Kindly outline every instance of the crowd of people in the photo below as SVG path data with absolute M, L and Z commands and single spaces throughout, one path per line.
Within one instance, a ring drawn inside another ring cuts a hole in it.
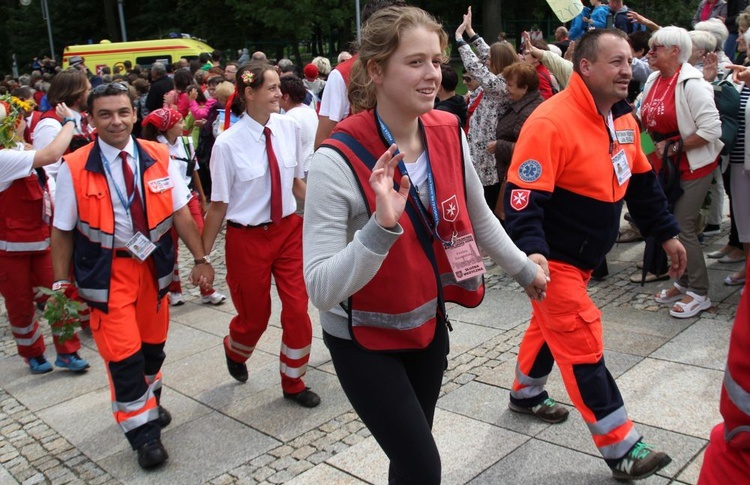
M 220 306 L 228 297 L 215 289 L 211 256 L 218 234 L 225 230 L 227 285 L 236 311 L 223 344 L 228 373 L 240 383 L 248 381 L 247 362 L 270 321 L 272 277 L 281 300 L 280 378 L 283 398 L 310 409 L 322 400 L 304 381 L 313 337 L 307 296 L 319 310 L 324 339 L 345 394 L 390 460 L 390 483 L 440 483 L 442 463 L 431 430 L 449 345 L 448 302 L 475 307 L 484 297 L 483 272 L 498 263 L 524 290 L 534 309 L 521 343 L 508 409 L 548 423 L 563 423 L 570 413 L 544 390 L 556 362 L 571 401 L 586 422 L 595 445 L 617 480 L 646 478 L 671 463 L 671 457 L 647 444 L 627 414 L 622 396 L 604 361 L 601 313 L 586 292 L 589 279 L 607 277 L 606 255 L 615 243 L 646 239 L 643 260 L 632 282 L 674 280 L 652 297 L 676 318 L 694 318 L 711 307 L 708 273 L 701 244 L 704 237 L 720 233 L 725 191 L 730 200 L 730 236 L 727 245 L 707 256 L 728 264 L 746 261 L 750 247 L 750 150 L 745 149 L 750 112 L 750 65 L 745 54 L 750 43 L 750 11 L 743 1 L 702 0 L 690 30 L 656 23 L 615 0 L 595 0 L 567 27 L 559 26 L 551 43 L 524 32 L 516 47 L 504 39 L 490 44 L 474 31 L 471 6 L 453 34 L 463 69 L 455 69 L 444 55 L 451 38 L 430 13 L 397 0 L 375 0 L 364 8 L 362 38 L 354 55 L 342 51 L 334 67 L 322 56 L 303 66 L 244 50 L 238 62 L 223 62 L 219 52 L 196 59 L 93 74 L 78 56 L 64 72 L 42 62 L 31 74 L 0 82 L 0 256 L 7 273 L 0 286 L 19 353 L 34 374 L 50 373 L 37 311 L 46 301 L 36 288 L 45 286 L 81 302 L 80 320 L 91 332 L 109 375 L 114 416 L 145 470 L 159 466 L 169 458 L 159 436 L 172 417 L 161 401 L 161 374 L 171 306 L 184 304 L 177 254 L 180 238 L 194 260 L 189 282 L 200 287 L 200 303 Z M 735 329 L 722 402 L 727 434 L 713 433 L 701 480 L 713 484 L 750 470 L 746 427 L 750 422 L 747 356 L 735 348 L 748 336 L 745 328 Z M 62 342 L 58 323 L 53 328 L 57 367 L 86 372 L 77 336 Z M 745 269 L 727 275 L 725 285 L 745 285 Z M 627 204 L 629 227 L 619 228 L 622 205 Z M 719 102 L 712 82 L 729 91 Z M 460 78 L 469 93 L 457 94 Z

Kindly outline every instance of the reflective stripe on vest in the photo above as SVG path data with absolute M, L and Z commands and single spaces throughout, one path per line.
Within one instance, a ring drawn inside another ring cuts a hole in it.
M 351 311 L 352 326 L 363 326 L 385 328 L 399 330 L 408 330 L 420 327 L 430 320 L 435 318 L 437 306 L 437 297 L 415 309 L 408 312 L 393 314 L 355 310 Z
M 173 220 L 173 216 L 170 216 L 161 222 L 153 229 L 149 231 L 151 241 L 157 241 L 172 228 Z
M 97 302 L 106 303 L 108 300 L 108 296 L 109 290 L 107 289 L 85 288 L 78 286 L 78 292 L 81 297 L 85 299 L 93 302 Z
M 86 222 L 79 219 L 77 226 L 77 230 L 90 241 L 97 244 L 106 249 L 112 249 L 114 246 L 114 235 L 106 232 L 99 229 L 93 228 Z
M 0 250 L 10 252 L 40 251 L 46 250 L 50 244 L 50 239 L 48 238 L 43 241 L 33 242 L 12 242 L 0 240 Z

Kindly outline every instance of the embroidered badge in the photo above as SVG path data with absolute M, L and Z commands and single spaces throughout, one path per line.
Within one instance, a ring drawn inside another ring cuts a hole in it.
M 513 189 L 511 193 L 510 200 L 511 207 L 517 211 L 520 211 L 524 209 L 528 206 L 530 195 L 530 190 L 524 189 Z
M 459 207 L 456 195 L 454 195 L 442 202 L 442 217 L 445 221 L 449 222 L 453 222 L 456 220 L 459 213 Z
M 542 165 L 537 160 L 530 159 L 523 162 L 520 166 L 518 170 L 518 174 L 520 179 L 524 182 L 529 183 L 534 182 L 540 178 L 542 174 Z

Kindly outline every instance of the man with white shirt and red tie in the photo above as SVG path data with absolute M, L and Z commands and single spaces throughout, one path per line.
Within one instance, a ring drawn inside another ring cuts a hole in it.
M 281 96 L 279 76 L 273 67 L 262 63 L 255 63 L 242 67 L 237 75 L 235 96 L 231 108 L 240 119 L 217 138 L 211 155 L 212 201 L 205 222 L 203 233 L 204 250 L 210 253 L 223 221 L 227 219 L 226 244 L 227 280 L 233 303 L 239 314 L 232 319 L 224 345 L 228 371 L 237 381 L 244 382 L 249 378 L 246 363 L 267 326 L 271 312 L 271 277 L 274 277 L 282 305 L 281 319 L 282 341 L 280 356 L 281 383 L 284 397 L 304 407 L 316 407 L 320 402 L 319 396 L 304 385 L 302 378 L 306 371 L 312 339 L 311 321 L 307 312 L 308 298 L 302 272 L 302 218 L 295 214 L 296 198 L 305 199 L 304 153 L 301 147 L 299 124 L 290 117 L 278 114 Z
M 169 320 L 169 308 L 166 297 L 172 278 L 174 251 L 171 228 L 172 224 L 194 257 L 196 265 L 190 275 L 191 281 L 204 287 L 212 286 L 214 274 L 201 243 L 200 234 L 187 206 L 190 194 L 176 167 L 169 163 L 169 153 L 164 145 L 143 140 L 136 141 L 131 135 L 136 116 L 127 86 L 120 82 L 98 86 L 88 97 L 91 121 L 98 134 L 97 140 L 66 156 L 58 174 L 57 200 L 52 233 L 52 262 L 55 281 L 52 289 L 59 290 L 68 286 L 71 262 L 79 295 L 91 308 L 90 327 L 99 352 L 104 361 L 110 378 L 114 417 L 138 456 L 139 465 L 145 469 L 161 465 L 169 457 L 160 440 L 161 429 L 170 423 L 172 417 L 161 405 L 161 366 L 165 358 L 164 348 Z

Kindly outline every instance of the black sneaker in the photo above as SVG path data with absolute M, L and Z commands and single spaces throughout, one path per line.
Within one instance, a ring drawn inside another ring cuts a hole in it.
M 545 422 L 555 424 L 564 422 L 569 417 L 569 411 L 564 407 L 556 403 L 552 398 L 547 398 L 544 402 L 532 407 L 523 407 L 510 402 L 509 407 L 510 410 L 518 413 L 532 415 Z
M 666 453 L 654 451 L 651 446 L 639 440 L 623 458 L 612 467 L 613 477 L 617 480 L 627 481 L 628 480 L 639 480 L 650 476 L 668 465 L 672 460 Z
M 319 405 L 321 401 L 320 397 L 307 386 L 304 390 L 298 393 L 288 393 L 284 392 L 284 398 L 295 401 L 295 402 L 304 407 L 311 408 L 315 407 Z
M 168 458 L 168 454 L 159 438 L 157 438 L 147 443 L 142 445 L 137 449 L 139 466 L 144 469 L 149 469 L 157 467 L 163 464 Z
M 155 423 L 161 427 L 162 429 L 166 427 L 171 423 L 172 419 L 171 413 L 162 406 L 159 404 L 158 409 L 159 415 Z
M 228 354 L 227 349 L 227 343 L 228 337 L 225 337 L 224 342 L 224 346 L 226 361 L 227 366 L 229 374 L 235 379 L 240 382 L 245 383 L 248 379 L 248 374 L 247 367 L 245 363 L 239 363 L 231 359 Z

